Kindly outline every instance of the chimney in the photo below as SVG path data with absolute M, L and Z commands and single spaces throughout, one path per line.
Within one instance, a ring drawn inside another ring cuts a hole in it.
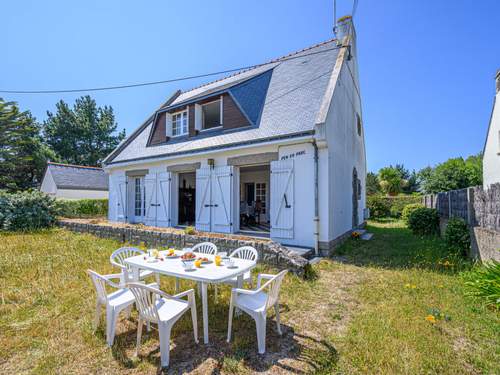
M 353 34 L 352 25 L 352 18 L 349 14 L 338 19 L 335 27 L 336 35 L 338 42 L 338 43 L 342 43 L 345 37 L 351 34 L 352 35 Z
M 496 78 L 495 76 L 496 84 L 496 93 L 498 94 L 500 91 L 500 68 L 498 71 L 497 69 Z

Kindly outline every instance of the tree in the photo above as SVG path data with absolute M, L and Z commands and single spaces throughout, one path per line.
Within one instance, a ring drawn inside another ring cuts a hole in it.
M 94 99 L 89 96 L 84 96 L 76 100 L 72 109 L 62 100 L 56 104 L 56 113 L 47 112 L 48 117 L 44 124 L 44 136 L 47 143 L 64 162 L 81 165 L 97 166 L 125 137 L 125 129 L 116 134 L 117 126 L 111 106 L 98 107 Z
M 433 168 L 428 167 L 419 172 L 419 176 L 422 181 L 422 186 L 425 193 L 436 193 L 445 191 L 461 189 L 482 184 L 482 154 L 471 156 L 464 160 L 462 157 L 455 158 L 451 158 Z
M 48 158 L 55 158 L 54 154 L 42 141 L 40 135 L 40 127 L 29 111 L 21 112 L 16 102 L 7 102 L 0 98 L 0 189 L 4 189 L 12 191 L 35 187 L 41 181 L 43 172 Z
M 373 195 L 379 193 L 380 193 L 381 189 L 378 179 L 377 175 L 376 174 L 372 172 L 368 172 L 366 176 L 366 189 L 367 195 Z
M 404 178 L 400 166 L 392 167 L 394 166 L 390 166 L 380 169 L 378 176 L 380 181 L 380 185 L 383 191 L 389 195 L 396 195 L 402 192 L 403 187 L 406 186 L 407 182 Z

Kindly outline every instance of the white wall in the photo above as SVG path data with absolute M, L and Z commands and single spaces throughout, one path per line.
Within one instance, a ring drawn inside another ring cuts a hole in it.
M 483 186 L 487 188 L 494 183 L 500 183 L 500 93 L 497 93 L 489 127 L 489 131 L 487 137 L 484 150 L 483 159 Z
M 108 199 L 108 191 L 90 190 L 86 190 L 64 189 L 57 189 L 55 197 L 59 198 L 72 199 Z
M 364 138 L 364 123 L 360 137 L 358 134 L 356 113 L 362 117 L 360 96 L 353 83 L 353 76 L 359 90 L 359 82 L 357 74 L 356 49 L 352 48 L 352 60 L 344 62 L 340 71 L 326 120 L 326 136 L 328 145 L 329 175 L 329 192 L 328 196 L 329 218 L 328 229 L 330 241 L 352 229 L 352 179 L 353 167 L 357 169 L 358 177 L 361 181 L 362 191 L 362 196 L 358 203 L 358 213 L 359 223 L 363 222 L 363 212 L 366 205 L 366 160 Z
M 47 168 L 44 175 L 40 189 L 40 191 L 52 196 L 56 196 L 55 195 L 57 191 L 57 188 L 53 178 L 49 170 L 49 168 Z

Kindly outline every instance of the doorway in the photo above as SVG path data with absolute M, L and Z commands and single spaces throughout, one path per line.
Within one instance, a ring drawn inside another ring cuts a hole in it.
M 257 166 L 240 167 L 240 204 L 239 208 L 240 228 L 241 232 L 263 233 L 267 234 L 270 230 L 270 222 L 269 209 L 270 165 L 259 165 Z
M 179 173 L 178 178 L 178 226 L 194 226 L 195 224 L 196 191 L 196 175 L 193 171 L 189 173 Z

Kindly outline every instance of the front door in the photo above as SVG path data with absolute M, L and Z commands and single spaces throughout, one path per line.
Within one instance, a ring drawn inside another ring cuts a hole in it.
M 134 200 L 133 223 L 145 223 L 146 200 L 146 196 L 145 181 L 144 177 L 133 177 L 134 189 Z

